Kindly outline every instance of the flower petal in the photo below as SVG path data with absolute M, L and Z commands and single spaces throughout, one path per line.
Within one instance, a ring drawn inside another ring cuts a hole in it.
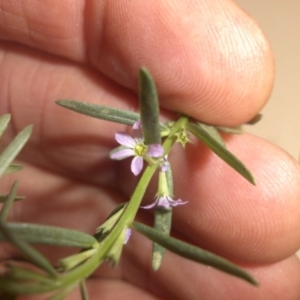
M 132 161 L 131 164 L 131 170 L 134 175 L 138 175 L 141 171 L 143 167 L 143 158 L 140 156 L 135 156 Z
M 145 206 L 140 206 L 141 208 L 146 209 L 150 209 L 156 206 L 159 207 L 164 207 L 165 209 L 169 209 L 170 207 L 174 207 L 179 205 L 183 205 L 189 202 L 180 200 L 182 199 L 174 200 L 169 196 L 165 195 L 162 195 L 158 197 L 157 196 L 155 201 L 149 205 Z
M 137 130 L 142 128 L 142 126 L 141 119 L 138 120 L 134 123 L 132 127 L 134 129 L 132 130 Z
M 121 160 L 131 156 L 134 156 L 135 154 L 134 150 L 127 148 L 125 148 L 122 146 L 111 151 L 109 155 L 111 159 L 117 160 Z
M 150 209 L 156 206 L 157 202 L 157 200 L 154 201 L 154 202 L 148 205 L 144 206 L 140 206 L 141 208 L 146 209 Z
M 169 209 L 172 205 L 169 200 L 169 197 L 163 196 L 161 197 L 159 197 L 157 206 L 159 207 L 163 207 L 167 209 Z
M 139 120 L 135 122 L 132 128 L 133 130 L 133 135 L 135 139 L 142 139 L 143 141 L 143 136 L 142 127 L 141 120 Z
M 158 157 L 162 156 L 164 152 L 164 147 L 163 149 L 162 145 L 158 144 L 152 144 L 148 146 L 147 155 L 151 157 Z
M 115 135 L 115 138 L 116 140 L 119 144 L 133 149 L 135 147 L 136 143 L 136 141 L 129 135 L 125 133 L 119 132 L 118 131 Z
M 183 205 L 189 202 L 187 201 L 183 201 L 180 199 L 176 200 L 170 199 L 169 202 L 170 206 L 174 207 L 179 205 Z
M 125 245 L 127 243 L 130 237 L 132 232 L 131 228 L 127 228 L 125 232 L 125 236 L 124 243 Z

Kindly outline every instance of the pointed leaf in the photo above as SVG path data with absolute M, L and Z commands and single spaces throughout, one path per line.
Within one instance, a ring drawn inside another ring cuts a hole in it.
M 219 126 L 214 127 L 221 131 L 225 133 L 232 134 L 242 134 L 243 132 L 242 126 L 232 127 L 227 127 Z
M 121 210 L 124 211 L 125 207 L 126 204 L 127 206 L 128 202 L 124 202 L 120 204 L 115 207 L 107 217 L 105 220 L 106 221 L 110 219 L 110 218 Z
M 174 192 L 173 175 L 170 163 L 167 161 L 164 163 L 167 164 L 167 169 L 165 173 L 166 173 L 166 177 L 168 190 L 171 197 L 172 197 L 175 195 L 173 194 Z
M 149 71 L 145 68 L 141 68 L 139 74 L 139 98 L 142 127 L 144 139 L 145 144 L 161 144 L 161 137 L 159 119 L 159 105 L 157 93 L 155 84 L 153 79 Z
M 9 230 L 18 236 L 19 236 L 25 241 L 34 244 L 44 244 L 58 246 L 63 246 L 84 248 L 88 248 L 93 247 L 93 245 L 97 244 L 97 240 L 92 236 L 88 234 L 79 231 L 52 226 L 41 225 L 26 223 L 7 223 L 6 225 Z M 6 235 L 5 235 L 0 232 L 0 241 L 6 241 L 7 239 Z
M 89 300 L 88 292 L 86 286 L 85 280 L 82 280 L 80 283 L 80 291 L 82 300 Z
M 75 268 L 77 266 L 85 261 L 89 258 L 97 251 L 95 248 L 91 248 L 91 249 L 86 250 L 69 256 L 60 260 L 59 260 L 58 264 L 60 268 L 59 267 L 59 271 L 65 272 Z
M 154 222 L 154 228 L 164 235 L 169 237 L 170 233 L 172 224 L 172 206 L 168 209 L 164 209 L 163 207 L 159 207 L 155 209 Z M 160 268 L 165 252 L 165 248 L 159 244 L 153 242 L 152 255 L 152 268 L 155 272 Z M 172 172 L 170 164 L 166 160 L 165 164 L 167 164 L 167 168 L 165 172 L 166 176 L 168 190 L 171 197 L 173 197 L 173 179 Z
M 7 239 L 10 242 L 24 254 L 31 262 L 45 271 L 56 278 L 57 274 L 55 270 L 47 259 L 39 252 L 30 245 L 23 240 L 18 236 L 11 230 L 9 228 L 3 221 L 0 221 L 0 230 L 2 233 Z
M 6 114 L 0 117 L 0 139 L 1 137 L 5 131 L 10 121 L 11 117 L 11 115 L 10 114 Z
M 110 213 L 108 217 L 103 224 L 102 224 L 96 229 L 95 238 L 100 242 L 107 236 L 114 227 L 122 215 L 126 207 L 127 202 L 126 204 L 123 203 L 114 209 L 112 213 Z
M 8 265 L 8 270 L 7 277 L 10 278 L 15 281 L 28 281 L 44 283 L 50 283 L 53 281 L 53 277 L 49 277 L 46 275 L 39 272 L 38 272 L 14 265 Z
M 171 237 L 166 237 L 162 234 L 156 230 L 150 227 L 143 224 L 137 222 L 133 222 L 133 228 L 153 241 L 160 244 L 167 249 L 181 256 L 200 263 L 211 266 L 224 272 L 240 278 L 245 280 L 250 283 L 254 285 L 258 285 L 258 282 L 247 272 L 238 266 L 225 259 L 210 252 L 197 247 L 187 243 Z
M 256 116 L 246 123 L 247 124 L 249 125 L 253 125 L 257 123 L 262 119 L 263 115 L 261 114 L 257 114 Z
M 2 221 L 6 221 L 7 218 L 10 210 L 13 204 L 16 197 L 18 185 L 17 181 L 15 181 L 8 196 L 1 209 L 0 214 L 0 220 Z
M 6 175 L 8 173 L 13 173 L 19 171 L 23 169 L 23 166 L 21 165 L 14 164 L 10 164 L 6 170 L 5 171 Z
M 156 208 L 155 210 L 154 223 L 154 228 L 158 231 L 163 235 L 168 237 L 170 235 L 172 219 L 172 208 L 168 209 L 160 208 Z M 153 243 L 152 254 L 152 268 L 155 272 L 156 271 L 160 268 L 164 255 L 165 251 L 164 247 L 157 243 Z
M 21 295 L 28 294 L 35 294 L 41 292 L 48 291 L 54 284 L 49 285 L 45 284 L 41 285 L 40 283 L 36 284 L 24 284 L 17 280 L 13 280 L 13 279 L 6 276 L 0 275 L 0 291 L 11 294 Z M 7 298 L 2 298 L 5 299 Z
M 8 196 L 8 194 L 0 194 L 0 203 L 1 203 L 5 202 Z M 16 196 L 14 200 L 15 201 L 17 201 L 25 199 L 25 196 Z
M 226 148 L 225 142 L 223 140 L 217 129 L 214 126 L 205 124 L 203 123 L 197 122 L 197 125 L 209 135 L 211 136 L 211 138 L 218 142 L 225 148 Z
M 230 166 L 251 183 L 255 185 L 255 181 L 251 173 L 242 162 L 224 147 L 213 137 L 210 134 L 206 129 L 206 127 L 201 124 L 197 124 L 189 123 L 187 125 L 187 129 L 197 137 Z
M 109 121 L 132 126 L 140 118 L 140 114 L 129 111 L 110 107 L 101 105 L 82 102 L 74 100 L 57 100 L 56 103 L 63 107 L 88 116 Z
M 11 163 L 15 158 L 28 140 L 32 132 L 32 125 L 29 125 L 20 132 L 17 135 L 13 140 L 4 150 L 1 154 L 0 157 L 0 177 L 3 175 Z

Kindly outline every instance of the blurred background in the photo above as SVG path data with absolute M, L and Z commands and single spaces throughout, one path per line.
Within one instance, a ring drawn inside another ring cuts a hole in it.
M 276 75 L 274 88 L 269 102 L 262 111 L 263 115 L 263 119 L 256 125 L 250 128 L 247 125 L 247 130 L 276 144 L 285 150 L 299 161 L 300 151 L 300 0 L 288 0 L 284 1 L 280 0 L 236 0 L 235 2 L 256 20 L 267 36 L 270 42 L 274 52 L 276 67 Z
M 288 0 L 284 1 L 280 0 L 236 0 L 235 2 L 256 20 L 267 36 L 270 42 L 274 52 L 276 68 L 276 74 L 274 87 L 270 100 L 263 110 L 263 118 L 259 123 L 252 127 L 247 126 L 247 131 L 264 138 L 279 146 L 284 149 L 299 161 L 300 153 L 300 0 Z M 300 260 L 300 249 L 297 254 Z

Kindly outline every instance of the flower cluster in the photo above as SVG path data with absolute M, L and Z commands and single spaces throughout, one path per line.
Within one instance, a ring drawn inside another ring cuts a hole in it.
M 138 175 L 141 171 L 143 167 L 143 163 L 144 159 L 153 158 L 157 158 L 161 157 L 164 153 L 164 148 L 159 144 L 145 145 L 144 143 L 141 123 L 140 119 L 132 126 L 133 136 L 122 132 L 118 132 L 114 135 L 116 140 L 120 145 L 122 145 L 111 151 L 110 158 L 116 160 L 121 160 L 129 157 L 134 156 L 131 165 L 131 170 L 134 175 Z M 177 206 L 182 205 L 188 203 L 185 201 L 180 200 L 182 199 L 175 200 L 172 198 L 172 194 L 169 190 L 166 177 L 166 173 L 169 169 L 169 164 L 166 157 L 163 158 L 160 168 L 159 177 L 158 191 L 156 195 L 155 200 L 152 204 L 145 206 L 140 206 L 145 209 L 150 209 L 154 207 L 162 207 L 166 209 Z

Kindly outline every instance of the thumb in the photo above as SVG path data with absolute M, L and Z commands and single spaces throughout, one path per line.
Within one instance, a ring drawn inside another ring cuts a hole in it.
M 88 55 L 93 64 L 107 76 L 124 86 L 133 90 L 137 90 L 137 74 L 141 65 L 147 66 L 150 70 L 157 83 L 162 107 L 190 115 L 205 122 L 230 126 L 236 125 L 251 119 L 262 107 L 269 96 L 272 87 L 274 74 L 273 57 L 269 44 L 257 24 L 237 6 L 232 1 L 216 0 L 209 0 L 197 1 L 193 0 L 161 1 L 154 1 L 146 2 L 142 0 L 125 2 L 117 0 L 113 2 L 108 2 L 103 13 L 103 5 L 97 1 L 91 1 L 87 4 L 89 17 L 88 26 L 89 30 L 88 41 L 90 46 Z M 99 14 L 103 17 L 102 26 L 99 26 Z

